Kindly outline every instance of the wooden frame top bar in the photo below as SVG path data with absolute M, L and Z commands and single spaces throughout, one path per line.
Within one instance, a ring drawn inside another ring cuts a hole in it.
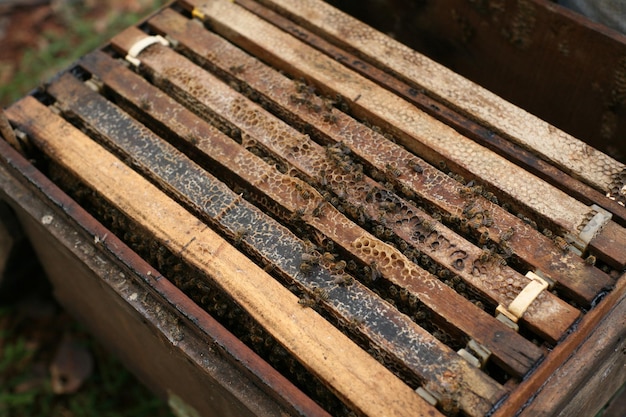
M 428 93 L 470 118 L 476 120 L 516 143 L 539 154 L 559 167 L 604 192 L 608 191 L 615 175 L 626 168 L 624 165 L 584 143 L 450 70 L 326 3 L 318 0 L 261 0 L 261 2 L 286 13 L 298 22 L 313 31 L 322 32 L 336 43 L 354 50 L 360 55 L 425 89 Z

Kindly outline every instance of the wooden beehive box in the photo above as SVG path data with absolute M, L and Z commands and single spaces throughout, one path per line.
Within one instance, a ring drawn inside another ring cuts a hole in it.
M 178 407 L 190 407 L 206 415 L 299 415 L 436 416 L 588 415 L 596 411 L 626 379 L 624 363 L 626 234 L 625 165 L 320 0 L 177 1 L 83 58 L 44 87 L 11 105 L 5 113 L 19 136 L 0 142 L 2 197 L 15 206 L 53 282 L 58 299 L 89 325 L 142 379 Z

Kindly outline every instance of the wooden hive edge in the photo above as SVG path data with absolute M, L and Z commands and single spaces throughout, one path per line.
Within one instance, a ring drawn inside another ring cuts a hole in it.
M 119 356 L 128 368 L 161 397 L 176 396 L 204 415 L 260 415 L 282 413 L 327 416 L 325 412 L 269 366 L 187 297 L 79 206 L 5 142 L 0 139 L 0 175 L 1 181 L 0 197 L 15 209 L 45 267 L 60 303 L 89 328 L 104 345 Z M 217 402 L 210 400 L 201 389 L 219 390 L 224 399 Z M 102 317 L 102 311 L 108 311 L 107 317 Z M 162 366 L 155 366 L 156 361 L 161 361 Z M 163 375 L 161 368 L 170 372 Z

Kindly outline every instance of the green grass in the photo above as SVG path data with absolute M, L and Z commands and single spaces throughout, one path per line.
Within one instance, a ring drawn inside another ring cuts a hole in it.
M 41 320 L 23 317 L 15 307 L 5 307 L 0 310 L 0 417 L 26 417 L 39 416 L 62 417 L 111 417 L 118 416 L 139 417 L 148 416 L 163 417 L 172 415 L 165 402 L 157 398 L 134 378 L 116 358 L 110 354 L 76 323 L 68 319 L 64 313 L 57 313 L 54 317 Z M 94 371 L 76 393 L 60 395 L 54 393 L 47 370 L 62 334 L 69 333 L 91 352 L 95 363 Z
M 20 308 L 13 306 L 0 307 L 0 417 L 31 417 L 35 416 L 58 417 L 114 417 L 169 416 L 173 415 L 166 403 L 156 397 L 127 371 L 123 364 L 110 354 L 78 324 L 62 312 L 57 312 L 54 316 L 43 319 L 26 318 Z M 136 13 L 121 13 L 108 10 L 98 19 L 106 19 L 106 29 L 98 34 L 94 28 L 94 20 L 89 17 L 94 11 L 81 6 L 82 2 L 61 2 L 61 10 L 56 11 L 56 20 L 62 22 L 65 29 L 61 31 L 45 31 L 39 35 L 40 42 L 45 48 L 26 50 L 16 68 L 13 79 L 4 85 L 0 85 L 0 106 L 6 106 L 26 94 L 64 69 L 81 56 L 97 48 L 125 28 L 134 24 L 161 5 L 165 4 L 165 0 L 154 0 L 151 6 Z M 59 395 L 53 392 L 49 371 L 59 341 L 68 333 L 87 347 L 94 360 L 94 371 L 76 393 Z
M 62 8 L 58 11 L 57 16 L 64 24 L 66 28 L 63 32 L 49 30 L 42 33 L 40 37 L 46 47 L 41 49 L 29 49 L 25 51 L 18 65 L 12 80 L 4 85 L 0 85 L 0 106 L 7 106 L 13 102 L 49 79 L 83 55 L 102 45 L 115 34 L 137 22 L 151 11 L 165 4 L 166 0 L 154 0 L 149 8 L 135 13 L 116 13 L 112 11 L 108 15 L 106 29 L 100 33 L 95 32 L 93 19 L 89 18 L 90 11 L 84 8 L 72 6 L 72 2 L 61 2 Z

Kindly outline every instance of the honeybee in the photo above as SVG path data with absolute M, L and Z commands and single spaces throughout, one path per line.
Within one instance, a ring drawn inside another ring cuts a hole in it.
M 356 271 L 357 267 L 357 265 L 355 261 L 353 260 L 349 260 L 351 261 L 348 261 L 346 269 L 349 271 L 353 272 Z
M 420 322 L 428 318 L 428 315 L 426 311 L 421 309 L 418 309 L 413 316 L 413 320 L 417 322 Z M 411 299 L 412 298 L 409 298 L 409 302 Z
M 515 232 L 515 228 L 511 227 L 509 229 L 504 232 L 500 235 L 500 240 L 503 242 L 505 242 L 511 239 Z
M 493 219 L 491 216 L 490 212 L 484 210 L 482 222 L 482 226 L 489 227 L 491 227 L 493 224 Z
M 388 163 L 385 166 L 385 167 L 390 174 L 394 177 L 398 177 L 403 173 L 398 168 Z
M 460 187 L 459 188 L 459 195 L 462 197 L 466 197 L 473 196 L 473 194 L 471 188 L 466 186 L 462 186 Z
M 472 201 L 466 205 L 463 210 L 463 214 L 469 219 L 473 218 L 474 217 L 483 210 L 482 209 L 482 208 L 473 201 Z
M 398 294 L 398 288 L 396 286 L 392 285 L 390 285 L 388 291 L 390 296 L 395 298 Z
M 311 263 L 307 262 L 301 262 L 299 268 L 302 273 L 307 274 L 311 273 L 313 266 Z
M 435 230 L 435 223 L 428 220 L 424 220 L 421 225 L 427 233 L 429 233 Z
M 316 113 L 320 113 L 322 109 L 322 106 L 316 103 L 314 103 L 310 102 L 308 105 L 308 109 Z
M 234 234 L 234 242 L 236 246 L 240 245 L 242 241 L 248 234 L 248 232 L 246 228 L 242 227 L 236 230 Z
M 338 119 L 337 116 L 332 113 L 325 113 L 323 116 L 323 118 L 324 122 L 332 124 L 336 124 Z
M 341 272 L 345 269 L 347 265 L 346 261 L 342 260 L 341 260 L 331 265 L 331 269 L 336 272 Z
M 351 275 L 347 274 L 339 274 L 335 275 L 332 275 L 333 280 L 332 281 L 333 284 L 341 286 L 347 286 L 351 285 L 354 281 L 354 279 Z
M 596 258 L 594 255 L 590 255 L 585 259 L 585 263 L 590 266 L 594 266 L 596 262 Z
M 413 169 L 413 171 L 419 174 L 422 174 L 423 172 L 423 168 L 414 160 L 409 160 L 407 163 L 408 166 Z
M 484 231 L 479 237 L 479 243 L 480 245 L 484 245 L 488 242 L 489 238 L 489 233 L 488 231 Z
M 313 217 L 317 217 L 317 218 L 321 217 L 323 207 L 326 202 L 324 201 L 323 201 L 319 203 L 318 204 L 313 210 L 312 213 L 311 213 Z
M 472 188 L 472 192 L 477 196 L 478 196 L 482 195 L 484 190 L 482 186 L 478 185 L 477 185 L 473 187 Z
M 300 105 L 301 104 L 305 104 L 309 101 L 308 100 L 302 97 L 292 94 L 290 94 L 289 97 L 290 101 L 294 104 Z
M 381 277 L 381 273 L 375 261 L 372 261 L 369 266 L 370 276 L 371 281 L 374 282 L 379 278 Z
M 324 255 L 323 253 L 322 257 L 325 262 L 334 262 L 335 260 L 335 255 L 329 252 L 324 252 Z
M 479 259 L 480 262 L 485 263 L 492 257 L 492 255 L 491 251 L 487 249 L 483 249 L 480 254 L 478 259 Z
M 298 190 L 301 196 L 304 200 L 308 200 L 310 199 L 312 195 L 310 189 L 309 191 L 308 187 L 303 187 L 302 185 L 298 184 L 297 183 L 295 187 L 297 191 Z
M 368 190 L 368 191 L 365 198 L 365 201 L 370 202 L 371 202 L 373 198 L 376 194 L 379 190 L 380 191 L 378 187 L 373 187 Z
M 354 317 L 353 316 L 347 324 L 347 326 L 351 331 L 355 331 L 357 330 L 363 325 L 363 321 L 361 319 Z
M 372 231 L 375 236 L 379 238 L 382 238 L 385 230 L 384 226 L 380 225 L 375 225 Z
M 407 302 L 409 297 L 409 293 L 407 289 L 403 288 L 401 288 L 399 292 L 399 297 L 402 302 Z
M 234 74 L 239 74 L 245 71 L 245 66 L 242 64 L 239 65 L 234 65 L 229 67 L 230 72 L 231 72 Z
M 301 219 L 305 212 L 305 209 L 303 208 L 299 208 L 294 211 L 294 213 L 290 216 L 289 220 L 292 221 L 292 222 L 301 220 Z
M 397 203 L 392 201 L 382 201 L 379 203 L 379 207 L 383 210 L 387 212 L 392 212 L 396 210 L 397 208 Z
M 315 287 L 312 292 L 315 301 L 325 301 L 329 298 L 327 290 L 323 289 L 324 288 Z
M 319 263 L 320 259 L 320 255 L 316 252 L 311 252 L 313 253 L 303 253 L 301 254 L 301 258 L 302 262 L 306 262 L 312 265 L 316 265 Z
M 500 255 L 496 253 L 495 252 L 492 256 L 494 263 L 497 266 L 505 266 L 507 265 L 507 261 Z
M 142 110 L 149 111 L 152 109 L 152 104 L 148 98 L 146 97 L 142 97 L 140 100 L 140 106 Z
M 512 248 L 508 245 L 506 241 L 503 241 L 501 244 L 501 248 L 503 257 L 506 259 L 512 256 L 514 252 Z
M 316 305 L 316 301 L 313 299 L 305 295 L 304 297 L 299 299 L 298 302 L 302 307 L 307 307 L 311 308 L 315 306 Z
M 565 252 L 566 251 L 568 250 L 570 245 L 569 244 L 565 239 L 559 236 L 554 237 L 554 241 L 558 248 Z

